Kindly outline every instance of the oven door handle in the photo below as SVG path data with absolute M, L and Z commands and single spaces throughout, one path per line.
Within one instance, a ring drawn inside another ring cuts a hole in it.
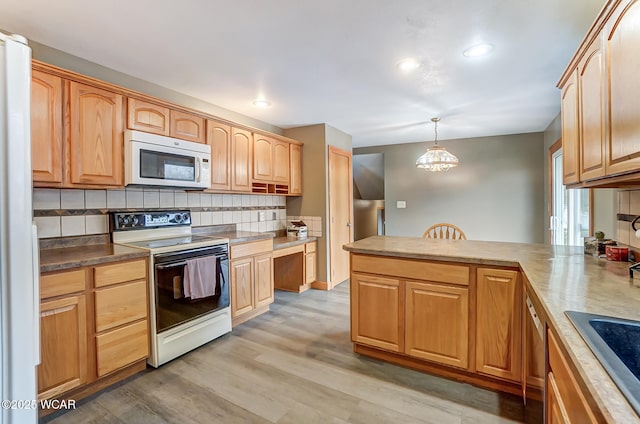
M 156 265 L 156 268 L 160 270 L 163 270 L 187 265 L 187 263 L 186 261 L 183 261 L 179 262 L 166 265 Z

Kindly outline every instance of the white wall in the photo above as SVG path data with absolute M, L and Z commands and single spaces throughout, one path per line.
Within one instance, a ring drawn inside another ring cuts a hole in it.
M 543 156 L 541 152 L 544 138 L 542 133 L 513 135 L 442 141 L 442 145 L 459 158 L 461 165 L 445 173 L 431 173 L 415 167 L 416 160 L 432 142 L 394 145 L 354 149 L 355 154 L 378 152 L 384 153 L 386 235 L 419 236 L 428 226 L 440 222 L 448 222 L 459 226 L 466 234 L 469 239 L 536 243 L 544 240 L 543 216 L 544 190 Z M 395 204 L 399 199 L 407 202 L 407 209 L 398 209 Z

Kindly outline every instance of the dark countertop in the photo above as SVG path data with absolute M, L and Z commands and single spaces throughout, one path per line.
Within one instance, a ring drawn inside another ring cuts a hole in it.
M 110 243 L 92 244 L 83 246 L 61 247 L 45 249 L 40 250 L 40 273 L 57 271 L 112 262 L 130 259 L 140 258 L 149 256 L 149 251 L 132 247 L 117 245 Z
M 237 231 L 234 230 L 230 231 L 217 231 L 211 232 L 201 231 L 193 232 L 199 235 L 206 236 L 212 236 L 219 237 L 228 238 L 231 245 L 244 243 L 261 240 L 274 238 L 275 234 L 271 232 L 259 232 Z
M 548 319 L 557 332 L 568 353 L 606 420 L 612 423 L 640 423 L 640 419 L 583 340 L 563 311 L 570 310 L 640 320 L 640 279 L 630 279 L 628 275 L 629 263 L 608 261 L 584 254 L 582 247 L 555 246 L 536 244 L 493 242 L 462 240 L 443 240 L 402 237 L 377 236 L 346 244 L 343 249 L 355 253 L 421 259 L 472 263 L 490 265 L 520 267 L 530 283 L 527 287 L 540 302 Z
M 273 240 L 273 249 L 277 250 L 299 245 L 311 242 L 315 242 L 317 239 L 317 237 L 308 237 L 304 238 L 290 237 L 275 237 Z

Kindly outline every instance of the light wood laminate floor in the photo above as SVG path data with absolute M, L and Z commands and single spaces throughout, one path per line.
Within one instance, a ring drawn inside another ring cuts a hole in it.
M 78 403 L 77 408 L 64 414 L 46 418 L 41 421 L 59 424 L 116 423 L 177 423 L 182 424 L 203 423 L 395 423 L 481 423 L 542 422 L 542 408 L 539 402 L 528 402 L 526 409 L 518 397 L 485 390 L 363 357 L 352 352 L 349 331 L 349 288 L 347 282 L 328 292 L 312 290 L 298 294 L 277 291 L 272 311 L 237 327 L 230 333 L 155 370 L 151 369 Z

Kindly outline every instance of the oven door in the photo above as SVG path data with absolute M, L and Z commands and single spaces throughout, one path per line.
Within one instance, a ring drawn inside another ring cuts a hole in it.
M 154 255 L 154 283 L 157 333 L 165 331 L 178 325 L 229 306 L 229 278 L 228 245 L 224 244 L 211 247 L 198 248 Z M 215 295 L 200 298 L 190 298 L 185 296 L 185 273 L 187 266 L 192 266 L 194 259 L 209 261 L 209 272 L 200 273 L 201 277 L 210 279 L 201 283 L 214 286 Z

